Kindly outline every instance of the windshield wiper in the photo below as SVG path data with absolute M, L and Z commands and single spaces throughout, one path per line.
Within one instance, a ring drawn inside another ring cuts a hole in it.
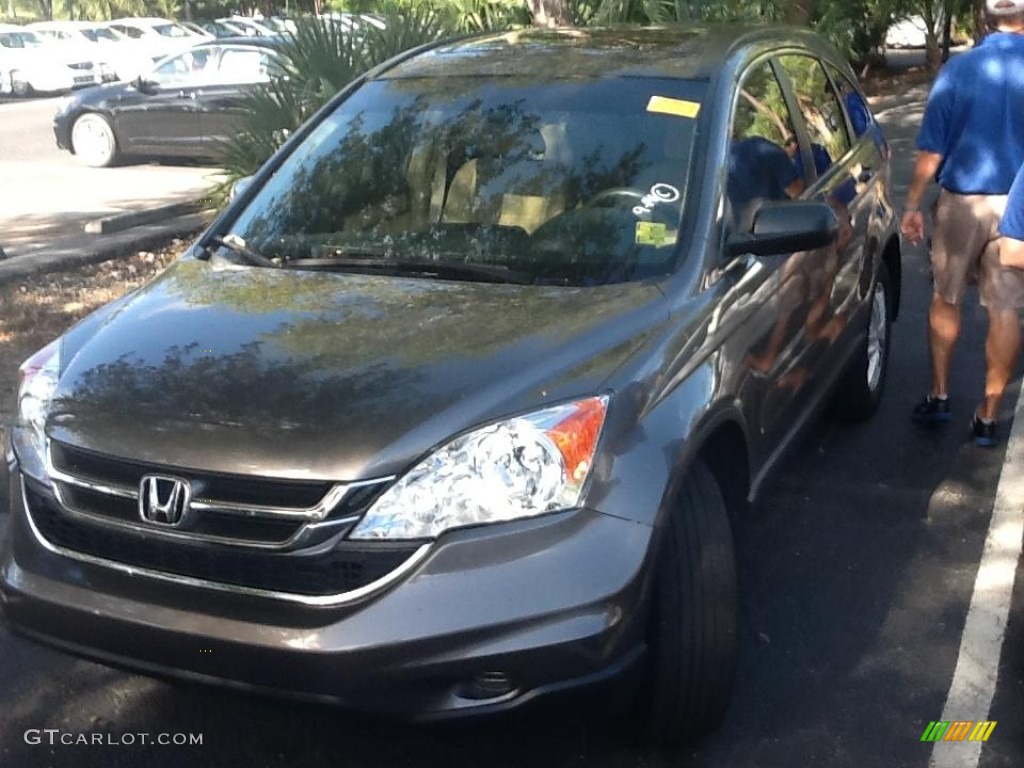
M 461 262 L 406 259 L 368 258 L 329 258 L 306 258 L 290 260 L 284 265 L 290 268 L 363 271 L 363 270 L 395 272 L 409 274 L 436 276 L 442 278 L 475 278 L 497 283 L 521 284 L 525 285 L 534 283 L 534 275 L 497 266 Z
M 243 257 L 246 261 L 252 265 L 270 268 L 280 268 L 281 264 L 272 260 L 253 250 L 247 246 L 239 239 L 235 236 L 229 235 L 222 237 L 218 235 L 213 235 L 207 238 L 208 241 L 218 246 L 223 247 L 234 253 Z

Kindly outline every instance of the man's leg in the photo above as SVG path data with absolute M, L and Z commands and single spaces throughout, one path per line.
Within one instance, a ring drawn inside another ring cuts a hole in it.
M 931 396 L 936 397 L 944 397 L 948 395 L 948 385 L 954 347 L 960 331 L 960 309 L 957 304 L 953 304 L 936 294 L 933 298 L 929 313 L 929 345 L 932 367 L 932 387 Z
M 995 309 L 989 307 L 989 326 L 986 342 L 986 377 L 985 396 L 977 411 L 977 416 L 983 420 L 990 421 L 997 419 L 1000 401 L 1005 390 L 1014 373 L 1021 342 L 1021 334 L 1018 314 L 1016 310 Z

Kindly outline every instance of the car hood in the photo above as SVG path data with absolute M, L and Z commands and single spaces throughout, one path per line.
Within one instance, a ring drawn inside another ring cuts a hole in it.
M 57 120 L 67 120 L 69 116 L 74 117 L 78 114 L 77 110 L 81 107 L 107 107 L 120 100 L 127 94 L 133 94 L 136 89 L 129 82 L 114 82 L 96 85 L 73 92 L 62 105 L 56 116 Z
M 143 289 L 83 322 L 64 337 L 62 373 L 47 428 L 51 437 L 98 452 L 178 467 L 278 477 L 354 480 L 398 473 L 432 448 L 472 427 L 551 403 L 600 391 L 612 373 L 669 318 L 664 297 L 656 287 L 637 283 L 583 288 L 503 285 L 421 279 L 212 266 L 206 262 L 186 258 Z

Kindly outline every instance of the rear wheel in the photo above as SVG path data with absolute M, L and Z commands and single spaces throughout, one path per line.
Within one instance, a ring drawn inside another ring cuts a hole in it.
M 113 164 L 116 160 L 118 155 L 117 142 L 112 128 L 108 120 L 101 115 L 89 113 L 77 118 L 72 127 L 71 140 L 72 148 L 76 156 L 86 165 L 94 167 L 105 167 Z
M 698 460 L 690 467 L 675 508 L 669 518 L 657 561 L 648 639 L 650 664 L 636 706 L 644 742 L 653 745 L 676 745 L 691 741 L 717 727 L 723 718 L 730 699 L 737 653 L 737 588 L 733 543 L 725 500 L 716 479 L 704 463 Z
M 879 270 L 872 293 L 867 333 L 861 348 L 854 358 L 835 396 L 834 405 L 838 416 L 851 421 L 862 421 L 872 416 L 880 405 L 887 374 L 891 327 L 891 285 L 887 267 L 884 262 L 879 265 Z

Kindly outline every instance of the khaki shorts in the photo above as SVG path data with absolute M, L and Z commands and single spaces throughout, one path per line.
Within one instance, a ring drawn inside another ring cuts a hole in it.
M 1024 307 L 1024 271 L 1000 266 L 998 226 L 1006 206 L 1007 195 L 960 195 L 942 190 L 935 205 L 931 255 L 934 293 L 953 305 L 961 303 L 966 284 L 977 276 L 981 305 L 994 309 L 1016 310 Z

